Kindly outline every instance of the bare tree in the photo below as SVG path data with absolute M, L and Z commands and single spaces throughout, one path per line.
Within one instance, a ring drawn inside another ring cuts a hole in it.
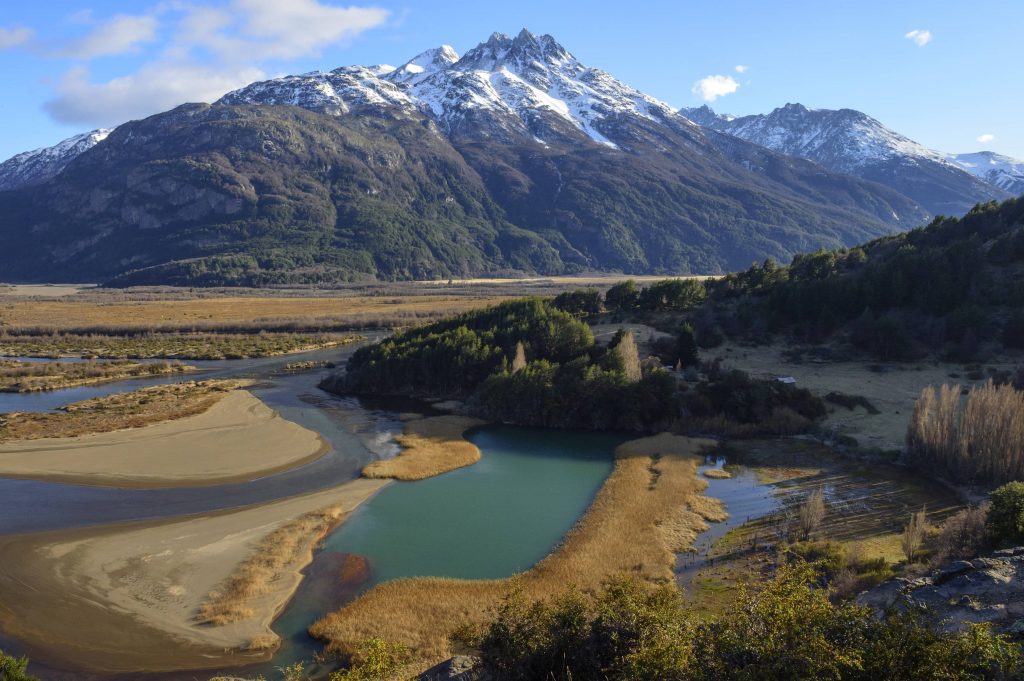
M 526 367 L 527 363 L 523 344 L 520 340 L 516 345 L 515 355 L 511 367 L 511 371 L 513 374 L 517 373 Z
M 901 539 L 901 548 L 908 562 L 912 564 L 917 560 L 927 534 L 928 528 L 926 509 L 922 508 L 922 510 L 911 514 L 909 521 L 903 532 Z
M 632 331 L 627 331 L 613 350 L 618 356 L 621 362 L 625 376 L 631 382 L 636 382 L 640 380 L 642 376 L 642 367 L 637 346 Z
M 810 493 L 800 507 L 798 515 L 799 525 L 805 541 L 820 527 L 826 512 L 826 507 L 823 489 L 820 487 Z

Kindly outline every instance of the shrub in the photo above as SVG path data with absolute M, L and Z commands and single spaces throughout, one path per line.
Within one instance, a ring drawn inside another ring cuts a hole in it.
M 993 541 L 998 544 L 1016 544 L 1024 540 L 1024 482 L 1015 481 L 1003 485 L 992 492 L 990 496 L 990 505 L 987 517 L 987 525 Z
M 989 543 L 987 523 L 989 504 L 985 503 L 975 507 L 966 508 L 946 519 L 932 541 L 932 564 L 937 565 L 953 559 L 968 559 L 979 555 Z
M 25 658 L 15 658 L 5 654 L 0 649 L 0 681 L 40 681 L 27 673 L 28 660 Z

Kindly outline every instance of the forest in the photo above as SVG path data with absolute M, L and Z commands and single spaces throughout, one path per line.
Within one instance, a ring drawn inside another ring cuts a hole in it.
M 938 217 L 926 227 L 869 242 L 859 247 L 797 255 L 789 266 L 780 266 L 771 259 L 711 283 L 704 319 L 733 336 L 760 338 L 779 333 L 812 344 L 839 339 L 855 350 L 883 360 L 903 360 L 931 354 L 961 362 L 976 361 L 991 349 L 1024 347 L 1024 280 L 1020 275 L 1024 260 L 1024 198 L 980 205 L 961 218 Z

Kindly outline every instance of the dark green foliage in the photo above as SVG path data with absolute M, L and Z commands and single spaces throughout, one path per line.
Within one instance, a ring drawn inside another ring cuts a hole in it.
M 609 288 L 605 295 L 605 306 L 610 310 L 622 312 L 626 312 L 635 310 L 639 303 L 640 290 L 635 281 L 630 279 L 616 284 Z
M 991 505 L 989 508 L 986 522 L 994 542 L 1005 545 L 1018 545 L 1024 538 L 1024 482 L 1015 481 L 1003 485 L 992 492 L 990 496 Z
M 582 317 L 601 313 L 603 305 L 600 292 L 596 289 L 586 288 L 562 293 L 556 296 L 551 303 L 554 308 L 562 310 L 578 317 Z
M 653 371 L 632 383 L 616 354 L 595 345 L 590 329 L 570 314 L 541 299 L 533 298 L 507 302 L 481 311 L 470 312 L 445 321 L 407 331 L 356 352 L 349 361 L 344 389 L 365 393 L 450 395 L 471 398 L 477 412 L 489 418 L 525 425 L 639 430 L 671 424 L 678 412 L 675 381 L 664 371 Z M 531 360 L 521 370 L 512 372 L 511 362 L 520 341 Z
M 743 371 L 732 370 L 709 382 L 702 382 L 686 397 L 685 406 L 692 416 L 704 418 L 722 416 L 738 423 L 751 424 L 770 421 L 774 413 L 780 409 L 787 409 L 808 420 L 814 420 L 825 415 L 826 409 L 822 400 L 806 389 L 772 380 L 765 381 L 753 379 Z
M 587 353 L 595 343 L 588 327 L 568 313 L 555 309 L 538 297 L 504 303 L 481 311 L 470 312 L 441 322 L 399 333 L 375 345 L 359 349 L 348 361 L 347 388 L 357 392 L 396 394 L 468 395 L 491 374 L 512 360 L 517 342 L 523 343 L 527 356 L 539 360 L 562 362 Z
M 581 359 L 559 366 L 543 361 L 530 363 L 524 370 L 513 374 L 503 371 L 489 378 L 482 386 L 479 396 L 482 414 L 489 418 L 527 425 L 554 427 L 576 427 L 594 429 L 642 430 L 668 427 L 679 412 L 675 396 L 675 381 L 664 371 L 653 371 L 636 382 L 629 382 L 619 367 L 603 368 Z
M 25 658 L 15 658 L 5 654 L 0 649 L 0 681 L 40 681 L 27 673 L 28 660 Z
M 778 268 L 772 261 L 729 276 L 712 284 L 712 303 L 719 307 L 731 300 L 736 330 L 754 328 L 783 332 L 817 343 L 845 329 L 852 346 L 887 360 L 914 358 L 924 349 L 945 351 L 955 359 L 970 362 L 985 343 L 1001 339 L 1009 346 L 1024 345 L 1024 317 L 1019 313 L 1024 300 L 1019 272 L 1024 260 L 1024 247 L 1018 251 L 1016 245 L 1024 233 L 1024 200 L 1018 199 L 980 205 L 962 218 L 937 218 L 928 227 L 872 241 L 859 248 L 797 256 L 789 267 Z M 998 320 L 1006 319 L 1000 331 Z
M 693 279 L 667 279 L 653 283 L 642 290 L 639 295 L 638 304 L 640 309 L 650 312 L 673 311 L 685 311 L 693 308 L 705 300 L 706 294 L 706 289 L 703 282 Z
M 699 365 L 699 356 L 697 343 L 693 327 L 687 323 L 683 323 L 676 337 L 674 348 L 674 359 L 673 364 L 680 363 L 684 368 Z
M 595 598 L 571 591 L 549 602 L 529 603 L 515 592 L 498 607 L 491 621 L 481 630 L 465 629 L 459 638 L 479 651 L 483 670 L 495 681 L 736 681 L 930 681 L 1007 680 L 1020 678 L 1022 663 L 1021 647 L 979 625 L 961 633 L 942 633 L 910 615 L 878 619 L 867 609 L 849 603 L 831 604 L 827 591 L 810 586 L 818 579 L 812 569 L 803 564 L 782 568 L 761 593 L 744 595 L 737 606 L 716 620 L 691 617 L 679 592 L 666 586 L 652 590 L 627 579 L 610 583 Z

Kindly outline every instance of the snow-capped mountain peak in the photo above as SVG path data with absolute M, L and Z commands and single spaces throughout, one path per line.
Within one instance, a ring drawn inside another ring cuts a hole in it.
M 981 151 L 972 153 L 958 154 L 949 154 L 948 159 L 955 164 L 970 173 L 1014 195 L 1024 195 L 1024 161 L 1019 160 L 990 151 Z
M 789 103 L 766 114 L 732 117 L 719 115 L 707 107 L 683 109 L 679 112 L 702 126 L 732 135 L 784 154 L 814 161 L 827 168 L 888 185 L 914 199 L 934 214 L 956 214 L 980 199 L 1006 199 L 1005 187 L 992 182 L 983 175 L 974 176 L 942 154 L 926 147 L 888 128 L 867 114 L 851 109 L 813 109 L 798 103 Z
M 650 120 L 671 120 L 678 125 L 689 125 L 669 106 L 626 85 L 602 71 L 586 67 L 550 35 L 536 36 L 525 28 L 513 38 L 497 32 L 461 56 L 448 45 L 423 52 L 387 74 L 377 74 L 363 67 L 354 66 L 261 82 L 223 96 L 218 104 L 289 104 L 339 116 L 365 107 L 386 108 L 397 114 L 418 112 L 433 119 L 448 135 L 472 135 L 503 139 L 530 138 L 540 141 L 565 137 L 584 137 L 611 147 L 619 146 L 617 129 L 624 117 L 635 116 Z
M 442 46 L 425 51 L 415 57 L 385 76 L 390 81 L 405 84 L 415 84 L 439 70 L 449 67 L 460 59 L 458 53 L 449 45 Z
M 20 153 L 0 164 L 0 190 L 36 184 L 56 176 L 75 158 L 105 139 L 113 129 L 98 129 L 88 132 L 79 134 L 64 140 L 53 146 Z

